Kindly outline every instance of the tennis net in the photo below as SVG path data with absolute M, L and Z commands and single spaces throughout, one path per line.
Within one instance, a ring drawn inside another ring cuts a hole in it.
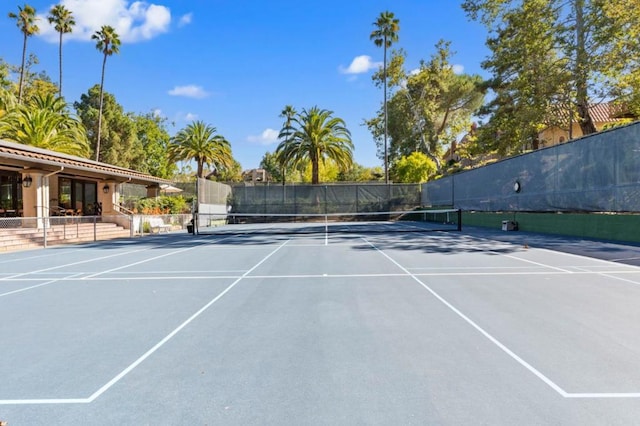
M 201 234 L 307 234 L 330 233 L 362 234 L 404 232 L 456 231 L 462 230 L 461 215 L 460 209 L 445 209 L 443 210 L 419 210 L 386 212 L 301 214 L 259 214 L 249 213 L 205 214 L 201 213 L 196 215 L 196 233 Z

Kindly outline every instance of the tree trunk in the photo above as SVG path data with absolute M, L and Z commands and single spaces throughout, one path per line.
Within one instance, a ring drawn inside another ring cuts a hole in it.
M 388 126 L 387 119 L 388 121 L 387 104 L 387 38 L 385 34 L 384 39 L 384 48 L 383 69 L 384 103 L 383 108 L 384 106 L 384 156 L 385 178 L 385 183 L 388 184 L 389 183 L 388 160 Z
M 312 184 L 314 184 L 314 185 L 319 183 L 319 161 L 317 158 L 313 158 L 312 161 Z
M 101 131 L 102 116 L 103 104 L 103 95 L 104 79 L 106 63 L 107 55 L 105 52 L 103 60 L 101 80 L 100 89 L 99 107 L 98 126 L 97 133 L 96 152 L 95 161 L 99 161 L 100 155 Z
M 63 34 L 61 30 L 59 37 L 59 96 L 62 97 L 62 68 L 63 70 L 62 61 L 62 46 Z
M 576 83 L 576 101 L 579 125 L 583 135 L 593 134 L 597 131 L 589 112 L 588 85 L 587 79 L 589 66 L 587 62 L 588 58 L 585 45 L 586 41 L 583 12 L 584 6 L 584 0 L 575 0 L 576 30 L 576 58 L 574 75 Z
M 18 103 L 22 104 L 23 89 L 24 81 L 25 66 L 26 58 L 27 36 L 25 33 L 23 44 L 22 61 L 19 80 Z

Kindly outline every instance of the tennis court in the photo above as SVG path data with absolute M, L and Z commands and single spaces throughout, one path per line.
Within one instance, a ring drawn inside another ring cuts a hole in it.
M 633 424 L 640 416 L 640 269 L 633 264 L 640 256 L 638 247 L 471 229 L 460 232 L 365 232 L 360 228 L 333 233 L 322 229 L 308 233 L 233 233 L 218 235 L 175 234 L 0 255 L 0 420 L 12 425 L 161 424 L 240 425 L 400 425 L 448 425 Z

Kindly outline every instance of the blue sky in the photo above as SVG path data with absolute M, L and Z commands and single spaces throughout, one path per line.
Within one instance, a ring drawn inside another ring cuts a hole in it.
M 374 116 L 382 102 L 382 91 L 374 86 L 370 76 L 382 62 L 383 52 L 368 38 L 381 11 L 390 10 L 400 21 L 399 42 L 393 46 L 407 50 L 407 69 L 417 68 L 420 59 L 429 60 L 439 39 L 452 41 L 453 63 L 466 73 L 484 74 L 479 65 L 488 53 L 484 43 L 487 33 L 479 24 L 468 21 L 457 0 L 326 0 L 319 2 L 283 0 L 152 0 L 148 2 L 134 2 L 126 0 L 61 0 L 73 12 L 78 24 L 64 44 L 63 92 L 68 102 L 73 102 L 100 80 L 102 58 L 90 36 L 103 24 L 113 25 L 122 40 L 120 53 L 107 59 L 105 90 L 113 94 L 127 112 L 143 113 L 155 111 L 168 118 L 171 135 L 196 119 L 212 125 L 231 142 L 234 156 L 245 169 L 256 168 L 266 151 L 273 152 L 278 142 L 275 137 L 283 124 L 279 115 L 285 105 L 291 104 L 298 110 L 315 106 L 330 110 L 345 120 L 355 145 L 354 159 L 366 167 L 383 165 L 376 155 L 375 142 L 362 121 Z M 55 82 L 58 78 L 57 38 L 44 18 L 55 1 L 29 0 L 43 18 L 39 22 L 41 34 L 28 40 L 28 51 L 36 54 L 41 61 L 36 70 L 45 70 Z M 23 36 L 8 15 L 25 2 L 2 2 L 0 58 L 19 65 Z

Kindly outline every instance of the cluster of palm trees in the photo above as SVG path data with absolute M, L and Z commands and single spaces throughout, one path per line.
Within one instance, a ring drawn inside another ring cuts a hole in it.
M 100 157 L 100 144 L 102 119 L 104 78 L 107 57 L 119 52 L 120 41 L 118 35 L 112 26 L 105 25 L 93 34 L 92 39 L 96 41 L 96 47 L 103 55 L 102 73 L 101 78 L 99 115 L 95 153 L 96 162 Z M 22 7 L 18 6 L 18 13 L 8 13 L 9 18 L 14 19 L 23 36 L 22 56 L 19 80 L 17 102 L 18 106 L 24 104 L 23 96 L 24 92 L 25 68 L 28 38 L 39 33 L 38 20 L 35 8 L 26 5 Z M 55 30 L 59 33 L 59 73 L 58 96 L 62 101 L 63 73 L 63 56 L 62 51 L 63 35 L 71 33 L 76 23 L 72 12 L 63 5 L 59 4 L 53 6 L 50 10 L 47 19 L 50 24 L 54 25 Z M 47 111 L 61 114 L 64 123 L 66 107 L 59 108 Z M 4 101 L 4 106 L 0 104 L 0 110 L 7 110 L 8 101 Z M 54 124 L 60 124 L 61 120 L 52 120 Z M 43 98 L 35 102 L 41 103 Z M 4 126 L 8 125 L 5 119 Z M 12 114 L 6 114 L 8 118 Z M 82 139 L 86 140 L 86 136 Z
M 37 95 L 32 99 L 24 101 L 25 67 L 28 38 L 39 33 L 36 10 L 30 6 L 18 7 L 18 13 L 9 13 L 9 18 L 14 19 L 23 36 L 22 57 L 17 99 L 13 99 L 11 92 L 0 90 L 0 137 L 49 149 L 53 149 L 85 157 L 89 155 L 89 144 L 86 131 L 80 121 L 69 113 L 62 96 L 63 82 L 63 36 L 72 32 L 76 23 L 72 12 L 63 5 L 59 4 L 51 7 L 47 19 L 59 34 L 59 70 L 58 97 L 51 95 Z M 311 164 L 312 184 L 318 184 L 320 165 L 328 159 L 345 171 L 353 165 L 353 146 L 350 133 L 343 119 L 333 116 L 333 112 L 316 106 L 298 113 L 291 105 L 287 105 L 281 114 L 285 121 L 279 135 L 282 142 L 278 145 L 275 155 L 285 177 L 287 170 Z M 168 154 L 175 162 L 191 158 L 197 163 L 197 177 L 203 177 L 205 164 L 220 168 L 231 167 L 234 161 L 229 142 L 216 132 L 216 128 L 201 121 L 195 121 L 177 133 L 171 140 Z M 104 80 L 107 57 L 119 52 L 120 41 L 117 32 L 110 26 L 106 25 L 92 35 L 98 49 L 103 55 L 97 130 L 94 151 L 96 161 L 100 160 L 100 148 L 104 94 Z M 391 12 L 383 12 L 374 24 L 377 28 L 370 36 L 376 45 L 384 47 L 385 176 L 388 181 L 386 114 L 386 63 L 387 49 L 397 39 L 398 21 Z

